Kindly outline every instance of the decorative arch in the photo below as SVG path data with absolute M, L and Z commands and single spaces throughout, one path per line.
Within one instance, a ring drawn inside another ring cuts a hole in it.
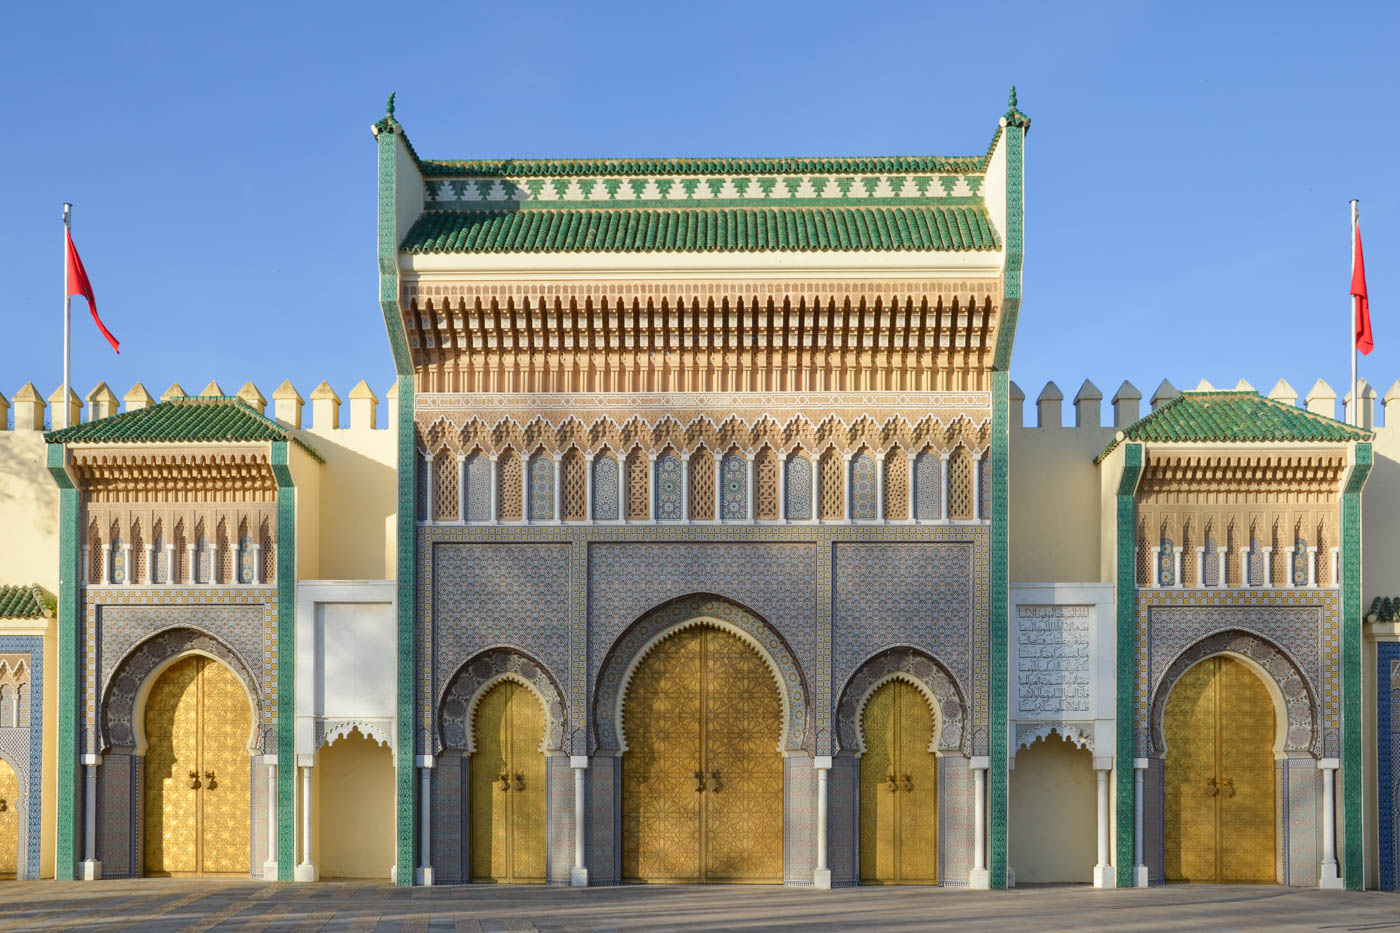
M 249 743 L 250 753 L 257 754 L 266 752 L 266 734 L 263 728 L 266 705 L 258 679 L 254 677 L 249 666 L 236 650 L 214 636 L 192 627 L 181 626 L 163 630 L 152 635 L 131 649 L 116 666 L 103 692 L 101 711 L 102 738 L 105 750 L 113 748 L 136 748 L 140 741 L 135 719 L 144 690 L 153 677 L 181 657 L 190 654 L 202 654 L 227 665 L 243 683 L 253 705 L 253 735 Z
M 1153 755 L 1161 757 L 1166 751 L 1163 721 L 1167 699 L 1180 677 L 1201 661 L 1216 655 L 1227 655 L 1241 659 L 1259 674 L 1273 696 L 1281 726 L 1275 748 L 1284 752 L 1305 752 L 1318 757 L 1321 753 L 1321 736 L 1320 707 L 1310 684 L 1297 662 L 1271 641 L 1257 634 L 1237 629 L 1217 633 L 1197 641 L 1176 656 L 1156 685 L 1151 706 L 1151 734 Z
M 526 687 L 534 694 L 544 710 L 547 724 L 541 751 L 547 754 L 563 754 L 567 727 L 567 710 L 561 689 L 543 663 L 517 649 L 493 647 L 467 660 L 448 682 L 438 701 L 437 753 L 449 749 L 475 752 L 473 725 L 477 707 L 482 697 L 501 680 L 512 680 Z
M 1092 725 L 1054 721 L 1038 723 L 1025 723 L 1018 728 L 1015 738 L 1015 750 L 1028 749 L 1038 741 L 1048 740 L 1051 735 L 1055 735 L 1081 749 L 1094 750 L 1094 730 Z
M 903 680 L 915 686 L 929 703 L 934 715 L 935 727 L 929 750 L 935 752 L 959 751 L 970 755 L 971 730 L 967 728 L 967 704 L 956 680 L 946 667 L 929 654 L 908 645 L 886 649 L 870 657 L 856 669 L 843 687 L 837 706 L 837 738 L 840 751 L 857 755 L 864 754 L 866 748 L 862 724 L 863 711 L 871 696 L 879 687 L 892 680 Z
M 773 676 L 783 708 L 784 722 L 783 749 L 791 752 L 809 747 L 811 735 L 808 693 L 802 672 L 787 643 L 773 627 L 750 609 L 723 597 L 707 594 L 690 594 L 665 603 L 640 617 L 614 642 L 600 668 L 593 705 L 595 751 L 620 752 L 625 750 L 622 728 L 623 705 L 628 684 L 637 666 L 656 644 L 679 631 L 708 624 L 738 636 L 761 655 Z
M 316 723 L 314 751 L 331 744 L 357 731 L 367 739 L 389 748 L 394 761 L 397 762 L 397 753 L 391 732 L 383 723 L 361 719 L 348 719 Z

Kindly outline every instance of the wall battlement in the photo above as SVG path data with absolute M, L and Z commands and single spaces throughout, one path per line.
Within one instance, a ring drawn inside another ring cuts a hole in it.
M 336 431 L 386 430 L 393 422 L 397 404 L 397 382 L 386 391 L 381 412 L 381 401 L 364 379 L 348 391 L 348 418 L 341 415 L 342 399 L 325 380 L 310 392 L 310 423 L 304 423 L 305 399 L 290 381 L 284 381 L 271 395 L 272 410 L 268 412 L 268 400 L 254 383 L 248 381 L 237 392 L 228 393 L 213 380 L 199 393 L 188 392 L 175 382 L 156 400 L 139 381 L 120 399 L 103 380 L 82 398 L 70 385 L 67 413 L 64 409 L 61 385 L 45 398 L 31 382 L 23 385 L 10 400 L 0 393 L 0 431 L 41 431 L 99 419 L 127 411 L 133 411 L 177 397 L 237 397 L 260 413 L 288 426 L 320 434 Z
M 1013 380 L 1011 384 L 1011 405 L 1010 420 L 1013 427 L 1034 428 L 1126 428 L 1182 392 L 1164 379 L 1153 392 L 1145 411 L 1142 405 L 1143 393 L 1126 379 L 1111 397 L 1108 421 L 1104 421 L 1103 392 L 1086 378 L 1071 402 L 1074 409 L 1073 424 L 1064 424 L 1064 394 L 1054 381 L 1048 382 L 1034 400 L 1035 412 L 1033 424 L 1026 424 L 1025 393 Z M 1370 429 L 1400 427 L 1400 378 L 1380 399 L 1380 412 L 1376 404 L 1379 393 L 1362 378 L 1358 386 L 1361 399 L 1359 426 Z M 1349 422 L 1352 404 L 1351 391 L 1346 391 L 1338 408 L 1339 393 L 1319 378 L 1303 397 L 1303 407 L 1314 413 Z M 1264 396 L 1291 405 L 1298 405 L 1299 395 L 1287 381 L 1280 379 Z M 1233 386 L 1215 386 L 1204 380 L 1187 391 L 1258 391 L 1243 379 Z

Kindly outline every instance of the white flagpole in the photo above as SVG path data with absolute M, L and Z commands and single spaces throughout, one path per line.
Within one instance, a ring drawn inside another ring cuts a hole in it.
M 71 355 L 70 332 L 71 305 L 70 284 L 68 280 L 68 244 L 72 205 L 65 202 L 63 207 L 64 233 L 64 306 L 63 329 L 63 383 L 61 393 L 62 399 L 63 427 L 70 427 L 69 420 L 71 413 L 71 407 L 69 403 L 70 391 L 70 359 Z M 56 419 L 59 411 L 55 410 L 51 419 L 54 428 L 57 428 Z
M 1351 322 L 1350 345 L 1351 371 L 1351 393 L 1352 403 L 1349 422 L 1356 426 L 1360 425 L 1359 409 L 1360 403 L 1358 389 L 1356 335 L 1358 319 L 1358 300 L 1355 295 L 1351 295 Z M 1350 202 L 1351 232 L 1351 272 L 1354 277 L 1356 262 L 1356 234 L 1358 219 L 1358 201 L 1354 198 Z

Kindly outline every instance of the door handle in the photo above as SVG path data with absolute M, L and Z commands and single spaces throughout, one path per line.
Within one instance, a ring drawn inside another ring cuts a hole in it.
M 1207 794 L 1213 797 L 1219 795 L 1219 787 L 1215 778 L 1211 778 L 1206 781 L 1207 787 Z
M 199 772 L 193 770 L 188 772 L 189 779 L 188 784 L 189 788 L 194 789 L 198 789 L 202 786 L 199 780 Z
M 6 812 L 8 809 L 8 804 L 6 798 L 0 798 L 0 813 Z
M 510 777 L 508 773 L 503 772 L 499 774 L 497 779 L 500 783 L 500 789 L 503 791 L 510 791 Z
M 722 791 L 720 772 L 716 770 L 710 772 L 711 782 L 710 789 L 716 792 Z
M 693 772 L 696 782 L 695 792 L 702 792 L 706 789 L 705 784 L 705 776 L 703 771 L 696 770 L 698 771 Z
M 893 773 L 889 773 L 884 780 L 888 790 L 892 793 L 898 792 L 898 785 L 896 777 Z
M 216 777 L 214 771 L 210 770 L 205 772 L 205 777 L 208 789 L 216 789 L 217 785 Z
M 1236 792 L 1232 776 L 1223 780 L 1223 785 L 1226 789 L 1226 797 L 1234 797 Z
M 902 779 L 903 789 L 907 792 L 911 792 L 913 789 L 913 783 L 909 774 L 905 774 Z
M 524 779 L 522 773 L 515 773 L 515 790 L 522 791 L 525 789 Z

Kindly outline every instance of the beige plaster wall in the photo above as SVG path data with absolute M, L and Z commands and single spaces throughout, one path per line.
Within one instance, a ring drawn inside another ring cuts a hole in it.
M 1400 596 L 1400 424 L 1378 428 L 1373 445 L 1373 467 L 1363 491 L 1363 564 L 1362 575 L 1363 613 L 1375 596 Z
M 313 831 L 315 838 L 313 857 L 322 878 L 369 878 L 387 881 L 395 861 L 395 822 L 396 806 L 394 772 L 390 750 L 356 731 L 319 750 L 313 770 Z
M 1100 476 L 1093 459 L 1113 437 L 1114 428 L 1029 428 L 1012 426 L 1010 444 L 1010 577 L 1012 582 L 1100 582 L 1099 547 L 1100 523 Z
M 1096 779 L 1091 751 L 1081 749 L 1053 734 L 1017 752 L 1009 783 L 1009 861 L 1018 883 L 1069 882 L 1092 883 L 1096 854 Z
M 394 523 L 397 502 L 396 445 L 393 431 L 384 428 L 372 429 L 365 427 L 302 431 L 303 438 L 327 461 L 320 469 L 318 500 L 319 550 L 317 578 L 340 580 L 387 580 L 396 577 Z
M 46 446 L 41 432 L 32 430 L 0 430 L 0 584 L 39 584 L 52 593 L 58 592 L 58 523 L 59 491 L 46 466 Z

